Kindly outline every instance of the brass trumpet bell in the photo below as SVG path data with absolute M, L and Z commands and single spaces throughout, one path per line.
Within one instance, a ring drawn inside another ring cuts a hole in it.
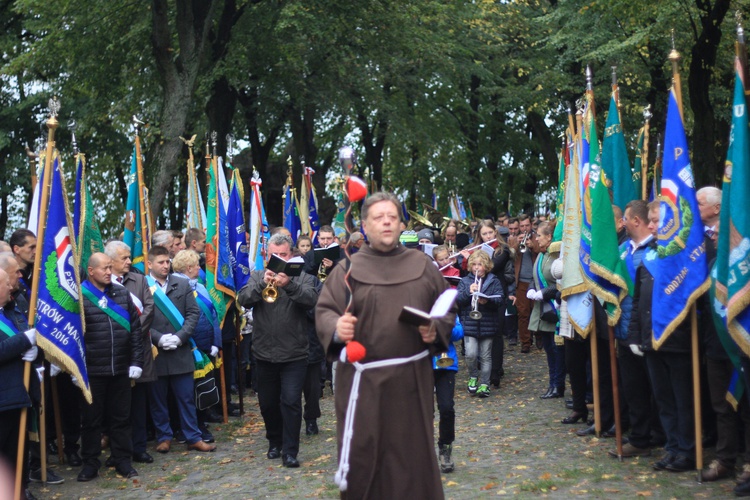
M 448 352 L 443 352 L 438 358 L 436 361 L 436 365 L 441 368 L 446 368 L 452 366 L 454 362 L 453 358 L 449 357 L 447 353 Z
M 273 303 L 277 300 L 278 296 L 278 290 L 275 283 L 275 280 L 271 280 L 267 285 L 262 292 L 262 298 L 265 302 L 269 303 Z
M 322 283 L 324 283 L 327 278 L 327 275 L 326 268 L 322 262 L 321 263 L 318 270 L 317 275 L 318 280 Z

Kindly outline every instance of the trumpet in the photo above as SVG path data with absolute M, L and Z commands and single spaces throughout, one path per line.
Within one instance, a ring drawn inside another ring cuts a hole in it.
M 477 292 L 472 293 L 472 299 L 471 303 L 472 307 L 472 310 L 469 315 L 471 319 L 478 320 L 482 318 L 482 313 L 478 309 L 478 298 L 479 300 L 478 294 L 481 289 L 482 283 L 482 279 L 475 275 L 475 280 L 474 284 L 478 284 Z
M 262 298 L 265 302 L 269 303 L 273 303 L 277 300 L 278 296 L 278 290 L 276 284 L 275 278 L 270 280 L 262 292 Z
M 325 265 L 321 262 L 317 274 L 317 279 L 324 283 L 327 278 L 327 271 Z
M 527 241 L 533 233 L 531 232 L 525 234 L 523 239 L 519 245 L 519 249 L 520 253 L 525 253 L 527 250 Z

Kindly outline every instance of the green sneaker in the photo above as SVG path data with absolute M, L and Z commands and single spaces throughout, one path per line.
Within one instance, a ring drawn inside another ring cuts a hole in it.
M 485 398 L 489 397 L 490 393 L 490 391 L 489 386 L 485 384 L 481 384 L 476 390 L 476 394 L 478 397 Z
M 477 381 L 478 381 L 476 377 L 471 377 L 469 380 L 467 388 L 468 388 L 468 392 L 471 394 L 475 394 L 477 391 Z

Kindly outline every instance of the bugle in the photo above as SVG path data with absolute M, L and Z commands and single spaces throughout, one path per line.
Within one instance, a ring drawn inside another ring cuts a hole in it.
M 324 283 L 327 278 L 327 271 L 325 265 L 321 262 L 317 274 L 317 279 Z
M 442 352 L 436 361 L 436 365 L 441 368 L 446 368 L 452 366 L 454 362 L 453 358 L 450 357 L 447 353 L 448 352 Z
M 530 233 L 525 233 L 523 240 L 520 242 L 519 247 L 519 252 L 524 254 L 527 250 L 527 241 L 530 237 L 532 234 L 532 232 L 528 232 Z

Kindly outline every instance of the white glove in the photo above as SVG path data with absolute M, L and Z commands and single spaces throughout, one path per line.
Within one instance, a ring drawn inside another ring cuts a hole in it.
M 137 379 L 141 377 L 142 373 L 142 368 L 135 366 L 130 366 L 129 369 L 129 378 L 132 379 Z
M 535 298 L 536 294 L 536 290 L 532 289 L 527 290 L 526 298 L 528 299 L 531 300 L 536 300 Z
M 219 352 L 219 348 L 215 346 L 211 346 L 210 357 L 215 358 L 216 358 Z
M 61 370 L 57 365 L 51 364 L 50 367 L 50 377 L 54 377 L 58 375 L 61 371 Z
M 35 346 L 33 346 L 23 354 L 22 359 L 24 361 L 28 362 L 32 362 L 36 359 L 38 352 L 38 348 Z
M 76 387 L 81 388 L 81 385 L 79 381 L 76 377 L 71 375 L 71 381 Z
M 171 338 L 172 334 L 165 334 L 159 339 L 158 343 L 158 347 L 162 347 L 163 348 L 165 343 L 168 343 L 169 339 Z
M 40 383 L 42 383 L 44 378 L 44 374 L 45 368 L 43 367 L 38 367 L 40 368 L 36 368 L 36 372 L 37 372 Z
M 36 346 L 36 335 L 37 331 L 36 330 L 32 328 L 23 332 L 24 334 L 30 342 L 32 346 Z
M 175 350 L 181 342 L 177 336 L 173 334 L 166 334 L 161 337 L 159 341 L 159 345 L 162 349 L 167 350 Z
M 639 345 L 634 344 L 630 344 L 629 346 L 632 353 L 637 356 L 642 357 L 644 356 L 644 352 L 642 350 Z

